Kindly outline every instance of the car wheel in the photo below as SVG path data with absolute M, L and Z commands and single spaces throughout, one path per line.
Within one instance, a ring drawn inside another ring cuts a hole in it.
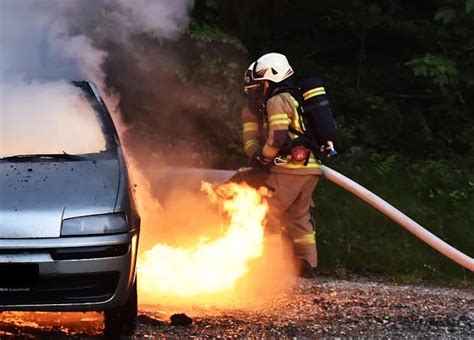
M 125 305 L 110 310 L 104 311 L 104 334 L 106 337 L 113 338 L 118 337 L 122 335 L 128 336 L 134 334 L 136 327 L 137 311 L 138 313 L 137 304 L 137 284 L 136 279 L 128 299 Z

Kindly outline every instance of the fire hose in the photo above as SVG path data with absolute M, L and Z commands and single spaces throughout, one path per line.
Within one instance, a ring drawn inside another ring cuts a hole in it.
M 373 193 L 350 179 L 330 168 L 322 165 L 322 173 L 323 177 L 350 192 L 369 204 L 394 221 L 439 252 L 470 271 L 474 271 L 474 259 L 463 253 L 450 245 L 427 230 L 391 205 Z

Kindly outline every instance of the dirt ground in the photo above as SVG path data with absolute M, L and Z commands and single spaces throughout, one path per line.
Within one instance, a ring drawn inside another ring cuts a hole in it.
M 278 337 L 362 336 L 385 337 L 443 337 L 470 338 L 474 337 L 474 290 L 470 288 L 448 288 L 414 285 L 402 285 L 370 278 L 361 277 L 342 280 L 329 277 L 322 277 L 315 280 L 297 279 L 294 287 L 261 305 L 235 308 L 216 308 L 199 306 L 183 308 L 176 308 L 161 306 L 141 306 L 138 327 L 134 338 L 183 337 L 261 337 L 265 336 Z M 97 313 L 22 313 L 3 312 L 0 316 L 0 338 L 16 337 L 29 338 L 53 337 L 74 338 L 100 338 L 102 330 L 102 316 Z M 170 316 L 175 313 L 184 313 L 193 318 L 192 326 L 170 326 Z

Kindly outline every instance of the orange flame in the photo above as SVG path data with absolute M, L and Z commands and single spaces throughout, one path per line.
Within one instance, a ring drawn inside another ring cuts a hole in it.
M 164 244 L 158 244 L 140 256 L 138 265 L 139 287 L 141 294 L 159 302 L 163 302 L 162 297 L 172 297 L 185 298 L 224 292 L 233 289 L 237 281 L 247 273 L 249 262 L 262 255 L 264 238 L 263 225 L 268 207 L 263 198 L 265 194 L 264 190 L 258 191 L 245 184 L 228 183 L 215 188 L 211 184 L 203 182 L 202 189 L 213 204 L 228 217 L 228 223 L 222 227 L 223 233 L 218 237 L 212 240 L 202 239 L 197 246 L 189 248 L 175 247 Z M 196 221 L 197 225 L 206 221 Z

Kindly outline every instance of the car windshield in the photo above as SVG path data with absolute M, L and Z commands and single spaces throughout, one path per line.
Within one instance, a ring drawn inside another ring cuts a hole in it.
M 3 83 L 0 87 L 0 158 L 25 155 L 69 154 L 70 155 L 95 154 L 106 150 L 106 141 L 99 117 L 84 92 L 79 88 L 69 83 L 61 82 L 53 82 L 44 84 L 27 84 L 7 86 Z

